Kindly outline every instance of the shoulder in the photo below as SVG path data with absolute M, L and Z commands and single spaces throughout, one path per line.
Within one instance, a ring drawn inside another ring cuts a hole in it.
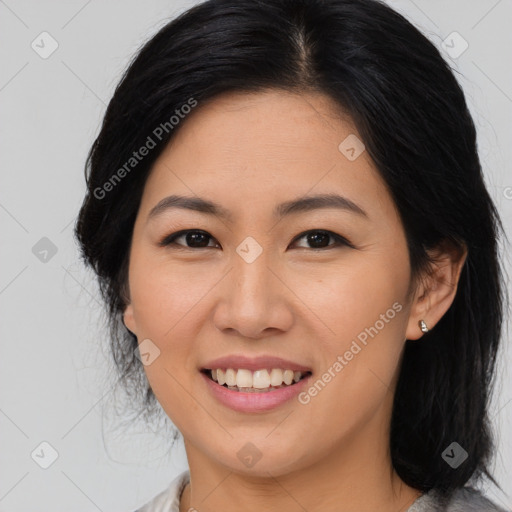
M 169 486 L 145 504 L 132 512 L 179 512 L 179 506 L 180 498 L 184 488 L 190 482 L 190 474 L 188 469 L 180 474 L 171 482 Z
M 436 491 L 430 491 L 417 500 L 410 508 L 407 512 L 502 512 L 508 512 L 487 498 L 479 491 L 470 487 L 465 487 L 455 491 L 448 500 L 442 499 Z
M 452 497 L 448 505 L 448 511 L 453 512 L 506 512 L 505 510 L 487 498 L 479 491 L 469 487 L 465 487 L 458 490 Z

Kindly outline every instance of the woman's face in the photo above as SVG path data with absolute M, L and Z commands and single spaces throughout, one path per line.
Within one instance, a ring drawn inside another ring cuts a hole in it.
M 137 335 L 148 380 L 160 404 L 185 438 L 189 460 L 193 453 L 207 463 L 255 475 L 282 475 L 333 457 L 373 453 L 377 458 L 386 453 L 393 393 L 405 338 L 416 339 L 420 334 L 407 297 L 410 280 L 410 268 L 404 231 L 391 197 L 350 121 L 337 117 L 334 104 L 323 95 L 270 91 L 256 94 L 229 93 L 196 108 L 182 123 L 172 143 L 158 158 L 147 181 L 135 224 L 130 254 L 129 285 L 131 302 L 125 312 L 125 324 Z M 229 389 L 210 379 L 202 370 L 222 368 L 242 386 L 268 386 L 268 378 L 279 379 L 291 374 L 278 371 L 303 369 L 307 377 L 279 390 L 249 393 Z M 215 203 L 217 210 L 167 203 L 152 212 L 153 208 L 170 195 Z M 183 229 L 201 232 L 178 236 L 172 244 L 159 245 L 166 237 Z M 330 201 L 312 198 L 330 195 Z M 221 357 L 234 359 L 212 363 Z

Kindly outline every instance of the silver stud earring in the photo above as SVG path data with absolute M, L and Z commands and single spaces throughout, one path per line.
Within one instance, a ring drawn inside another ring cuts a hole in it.
M 423 333 L 425 333 L 429 332 L 429 329 L 423 319 L 418 322 L 420 328 Z

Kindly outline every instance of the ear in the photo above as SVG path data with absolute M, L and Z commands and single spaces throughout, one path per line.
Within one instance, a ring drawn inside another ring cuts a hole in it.
M 131 303 L 126 306 L 126 307 L 123 313 L 123 322 L 127 329 L 131 331 L 133 334 L 137 335 L 136 323 L 135 321 L 132 304 Z
M 418 324 L 420 320 L 424 320 L 429 330 L 433 329 L 450 307 L 455 297 L 461 272 L 467 257 L 467 248 L 458 246 L 449 241 L 444 241 L 435 249 L 427 251 L 432 258 L 433 262 L 430 270 L 422 275 L 412 303 L 409 320 L 406 332 L 406 339 L 416 340 L 422 337 L 423 333 Z

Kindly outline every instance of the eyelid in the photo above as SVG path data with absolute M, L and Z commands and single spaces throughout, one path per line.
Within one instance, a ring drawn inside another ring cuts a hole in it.
M 179 247 L 185 249 L 194 250 L 198 250 L 198 248 L 187 247 L 186 245 L 175 244 L 175 240 L 180 237 L 189 233 L 198 233 L 206 235 L 213 240 L 217 240 L 206 231 L 198 229 L 184 229 L 172 233 L 164 237 L 158 244 L 159 246 L 164 247 L 174 244 Z M 203 247 L 202 249 L 212 248 L 210 247 Z
M 293 244 L 298 240 L 302 238 L 306 235 L 313 232 L 320 232 L 325 233 L 332 237 L 335 241 L 335 243 L 325 248 L 310 248 L 310 250 L 322 251 L 330 248 L 334 248 L 340 246 L 345 245 L 355 249 L 355 246 L 346 238 L 339 234 L 329 230 L 320 228 L 314 229 L 309 229 L 301 233 L 295 237 L 292 241 Z
M 318 232 L 325 233 L 335 240 L 335 243 L 323 248 L 313 248 L 301 247 L 301 249 L 308 249 L 311 251 L 319 252 L 338 247 L 345 246 L 355 249 L 357 248 L 346 238 L 332 231 L 325 229 L 318 228 L 314 229 L 309 229 L 302 232 L 294 237 L 291 243 L 292 244 L 304 237 L 308 234 Z M 204 230 L 198 229 L 183 229 L 165 236 L 158 244 L 161 247 L 166 247 L 171 245 L 175 245 L 181 249 L 194 251 L 214 248 L 209 246 L 197 248 L 187 246 L 175 243 L 175 240 L 180 237 L 189 233 L 196 233 L 203 234 L 220 245 L 220 244 L 211 234 Z

